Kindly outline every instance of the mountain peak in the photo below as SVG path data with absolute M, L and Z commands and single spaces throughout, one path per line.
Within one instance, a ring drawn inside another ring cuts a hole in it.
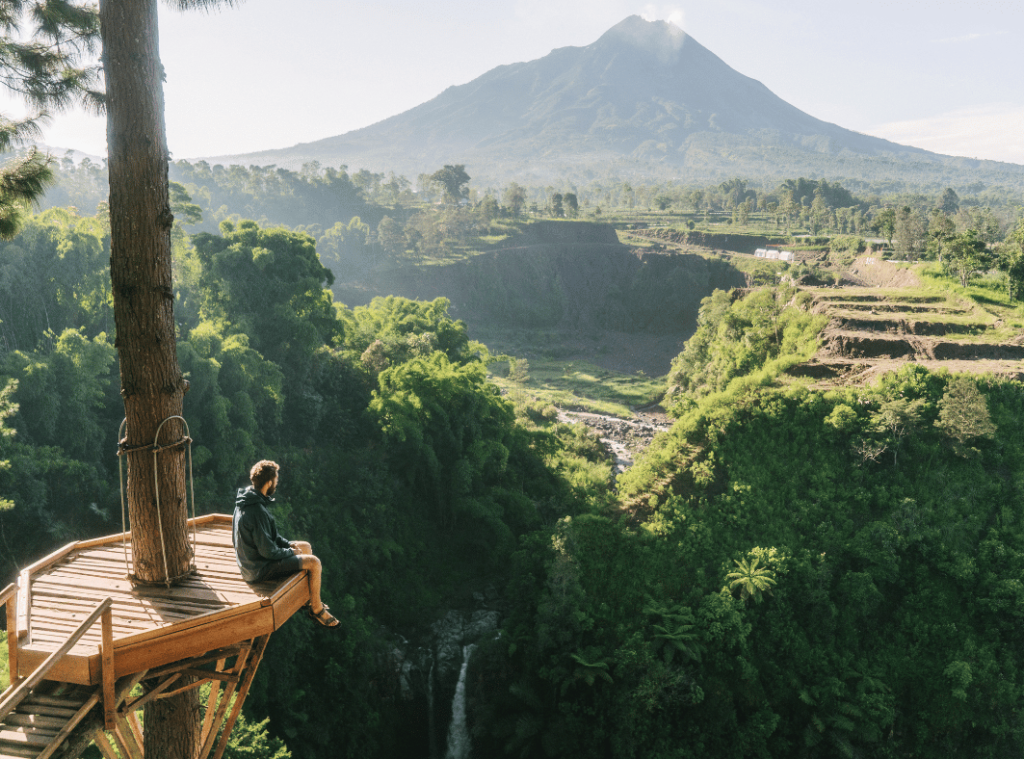
M 661 20 L 649 21 L 638 15 L 632 15 L 617 24 L 600 37 L 591 47 L 600 50 L 619 50 L 626 49 L 633 53 L 646 57 L 653 57 L 663 65 L 670 65 L 678 62 L 685 46 L 689 47 L 691 55 L 706 50 L 683 30 L 671 22 Z
M 531 178 L 571 175 L 585 165 L 605 174 L 620 172 L 697 180 L 705 177 L 816 174 L 849 176 L 857 170 L 871 176 L 890 169 L 894 155 L 934 162 L 927 153 L 862 135 L 816 119 L 777 97 L 762 84 L 736 71 L 673 23 L 634 16 L 623 19 L 589 46 L 560 48 L 535 61 L 500 66 L 463 85 L 453 86 L 428 102 L 369 127 L 317 142 L 253 156 L 227 157 L 233 161 L 298 166 L 310 160 L 415 174 L 449 163 L 466 163 L 475 178 L 485 174 Z
M 648 50 L 653 46 L 660 48 L 668 47 L 677 50 L 682 47 L 688 36 L 682 29 L 670 22 L 661 20 L 649 21 L 638 15 L 632 15 L 617 24 L 602 35 L 597 44 L 604 42 L 614 42 Z

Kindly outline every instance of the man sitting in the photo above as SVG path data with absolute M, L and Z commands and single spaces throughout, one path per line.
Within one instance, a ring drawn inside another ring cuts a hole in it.
M 337 628 L 340 624 L 320 598 L 322 567 L 320 560 L 312 554 L 310 543 L 300 541 L 290 542 L 278 534 L 275 519 L 268 509 L 279 480 L 279 465 L 273 461 L 261 460 L 254 465 L 250 472 L 251 487 L 238 490 L 233 517 L 233 541 L 237 562 L 243 578 L 247 582 L 257 582 L 287 576 L 303 570 L 308 571 L 310 599 L 307 614 L 320 625 L 330 628 Z

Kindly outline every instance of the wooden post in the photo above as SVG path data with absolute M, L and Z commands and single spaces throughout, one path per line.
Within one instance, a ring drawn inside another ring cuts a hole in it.
M 144 735 L 143 728 L 137 714 L 133 711 L 126 714 L 126 720 L 140 748 L 140 752 L 144 754 Z
M 118 755 L 111 744 L 107 734 L 101 729 L 97 729 L 92 733 L 93 741 L 102 754 L 104 759 L 119 759 Z
M 230 716 L 226 722 L 220 740 L 214 753 L 212 759 L 221 759 L 229 739 L 231 732 L 246 698 L 252 681 L 269 641 L 269 634 L 258 639 L 253 655 L 249 659 L 243 681 Z
M 135 734 L 128 721 L 123 716 L 118 715 L 117 723 L 115 727 L 114 735 L 115 739 L 122 751 L 128 759 L 142 759 L 143 755 L 142 743 L 136 738 Z
M 104 718 L 104 725 L 106 730 L 114 730 L 116 721 L 114 648 L 112 626 L 112 614 L 109 604 L 101 616 L 102 636 L 101 654 L 102 664 L 102 683 Z
M 6 604 L 6 622 L 10 677 L 10 686 L 16 685 L 19 678 L 18 665 L 17 603 L 18 593 L 18 586 L 12 583 L 0 593 L 0 604 Z
M 201 730 L 201 735 L 200 746 L 206 745 L 213 723 L 213 717 L 216 711 L 218 697 L 220 693 L 221 682 L 216 680 L 212 683 L 211 688 L 207 701 L 207 706 Z M 216 671 L 223 671 L 226 664 L 227 659 L 220 659 L 216 665 Z
M 9 690 L 8 694 L 0 703 L 0 719 L 4 718 L 16 707 L 32 688 L 44 679 L 46 675 L 67 652 L 71 650 L 89 628 L 112 604 L 112 599 L 108 597 L 86 618 L 58 650 L 53 653 L 36 669 L 34 673 L 16 687 Z
M 18 614 L 16 627 L 19 638 L 23 638 L 30 639 L 30 575 L 28 570 L 24 570 L 20 573 L 18 583 L 19 589 L 17 603 Z
M 217 737 L 218 730 L 223 723 L 231 698 L 235 691 L 236 683 L 227 683 L 211 723 L 211 727 L 206 737 L 202 742 L 198 757 L 204 759 L 209 756 Z M 246 664 L 254 653 L 253 649 L 245 648 L 239 654 L 233 668 L 233 674 L 239 674 L 244 671 Z

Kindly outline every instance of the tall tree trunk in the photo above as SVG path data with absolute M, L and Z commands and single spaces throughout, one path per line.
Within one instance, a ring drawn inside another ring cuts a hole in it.
M 158 53 L 157 0 L 100 0 L 100 10 L 107 103 L 108 164 L 110 190 L 111 272 L 116 336 L 126 420 L 127 496 L 131 524 L 134 573 L 138 582 L 161 582 L 185 576 L 191 567 L 191 548 L 188 540 L 183 447 L 160 451 L 154 472 L 154 455 L 149 449 L 163 420 L 181 415 L 185 383 L 177 362 L 173 302 L 170 230 L 174 221 L 169 204 L 168 167 L 162 87 L 163 72 Z M 193 759 L 197 751 L 199 728 L 198 689 L 146 706 L 145 753 L 161 759 Z M 163 426 L 158 444 L 166 445 L 182 439 L 183 427 L 177 420 Z

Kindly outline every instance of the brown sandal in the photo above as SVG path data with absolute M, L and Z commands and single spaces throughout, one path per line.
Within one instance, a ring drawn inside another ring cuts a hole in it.
M 321 626 L 331 629 L 339 627 L 341 622 L 330 613 L 328 605 L 324 604 L 320 612 L 314 613 L 311 608 L 307 611 L 307 615 Z

